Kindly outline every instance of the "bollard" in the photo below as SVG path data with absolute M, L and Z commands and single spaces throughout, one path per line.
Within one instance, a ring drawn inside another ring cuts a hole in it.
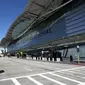
M 52 61 L 52 57 L 50 57 L 50 61 Z
M 42 61 L 42 56 L 41 59 Z
M 49 61 L 49 57 L 47 57 L 47 61 Z

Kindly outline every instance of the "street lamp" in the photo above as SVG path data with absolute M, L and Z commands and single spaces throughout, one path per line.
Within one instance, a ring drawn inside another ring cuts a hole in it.
M 80 53 L 79 45 L 77 45 L 77 49 L 78 59 L 78 63 L 80 63 L 80 58 L 79 51 Z

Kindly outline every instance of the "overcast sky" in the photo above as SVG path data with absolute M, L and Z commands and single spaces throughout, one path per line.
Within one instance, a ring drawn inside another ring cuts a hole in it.
M 4 36 L 5 38 L 5 36 L 7 32 L 7 31 L 12 23 L 13 23 L 17 16 L 18 16 L 23 12 L 25 7 L 26 7 L 26 5 L 28 2 L 28 0 L 0 0 L 0 41 Z

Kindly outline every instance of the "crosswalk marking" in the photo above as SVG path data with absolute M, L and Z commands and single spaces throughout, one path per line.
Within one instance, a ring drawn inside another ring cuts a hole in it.
M 38 85 L 44 85 L 41 83 L 29 76 L 26 77 L 33 82 Z
M 80 85 L 85 85 L 85 83 L 81 84 L 77 84 Z
M 28 71 L 33 71 L 31 69 L 25 68 L 24 69 Z
M 68 74 L 72 76 L 75 76 L 74 74 L 78 74 L 76 76 L 78 77 L 84 79 L 85 79 L 85 77 L 81 77 L 84 76 L 85 76 L 85 74 L 81 73 L 78 72 L 78 73 L 74 71 L 70 71 L 69 70 L 70 74 L 66 72 L 61 72 L 67 74 Z M 79 74 L 81 75 L 78 75 Z
M 38 74 L 40 73 L 36 74 L 30 75 L 17 77 L 5 79 L 0 80 L 1 81 L 12 80 L 12 82 L 16 85 L 21 85 L 18 81 L 17 79 L 22 78 L 26 78 L 30 80 L 37 85 L 43 85 L 43 83 L 40 83 L 42 82 L 35 80 L 37 79 L 35 79 L 31 77 L 38 76 L 39 76 L 53 82 L 58 84 L 61 85 L 68 85 L 64 83 L 58 80 L 58 81 L 55 79 L 51 78 L 45 75 L 48 74 L 59 77 L 62 79 L 65 79 L 70 81 L 73 82 L 77 83 L 79 85 L 85 85 L 85 82 L 80 81 L 75 79 L 73 79 L 69 77 L 64 76 L 56 74 L 55 73 L 53 70 L 52 72 L 48 72 L 42 73 Z M 74 74 L 75 70 L 73 71 L 74 70 L 69 70 L 69 72 L 73 72 Z M 64 72 L 68 72 L 66 71 L 60 71 L 60 73 Z M 84 80 L 85 78 L 85 77 L 83 78 Z M 57 72 L 59 72 L 58 70 Z M 82 78 L 82 77 L 81 76 L 81 78 Z
M 83 73 L 81 73 L 73 71 L 69 71 L 69 72 L 78 74 L 83 75 L 85 76 L 85 74 Z
M 58 72 L 61 73 L 67 74 L 74 77 L 75 76 L 73 73 L 63 72 Z M 81 75 L 76 75 L 79 79 L 80 78 L 85 79 L 85 77 L 79 76 Z M 70 71 L 69 70 L 69 72 L 70 72 Z
M 51 81 L 61 85 L 67 85 L 63 83 L 53 79 L 45 76 L 41 74 L 38 75 L 40 76 Z
M 63 72 L 73 70 L 71 71 L 83 68 L 85 68 L 85 66 L 81 66 L 83 67 L 78 67 L 74 68 L 66 69 L 56 71 L 52 71 L 53 73 L 58 72 Z M 12 77 L 16 79 L 19 78 L 24 78 L 26 76 L 20 76 L 18 77 Z M 0 81 L 4 81 L 9 80 L 12 78 L 9 78 L 5 79 L 0 79 Z M 36 76 L 40 73 L 35 73 L 37 74 L 26 75 L 29 76 Z M 47 74 L 51 71 L 47 72 L 41 73 L 39 74 Z
M 77 67 L 68 69 L 64 69 L 59 71 L 53 71 L 56 72 L 61 72 L 65 71 L 76 70 L 80 69 L 85 68 L 85 66 L 81 66 L 83 67 Z
M 21 85 L 15 78 L 11 78 L 11 79 L 15 85 Z
M 55 74 L 54 74 L 50 72 L 48 73 L 51 74 L 51 75 L 59 77 L 65 79 L 75 82 L 81 84 L 82 84 L 84 83 L 79 81 L 77 80 L 76 80 L 66 77 Z

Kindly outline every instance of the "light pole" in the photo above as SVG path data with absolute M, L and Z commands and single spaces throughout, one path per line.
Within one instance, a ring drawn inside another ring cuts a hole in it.
M 78 61 L 78 65 L 80 62 L 80 58 L 79 51 L 80 53 L 79 45 L 77 45 L 77 49 Z

